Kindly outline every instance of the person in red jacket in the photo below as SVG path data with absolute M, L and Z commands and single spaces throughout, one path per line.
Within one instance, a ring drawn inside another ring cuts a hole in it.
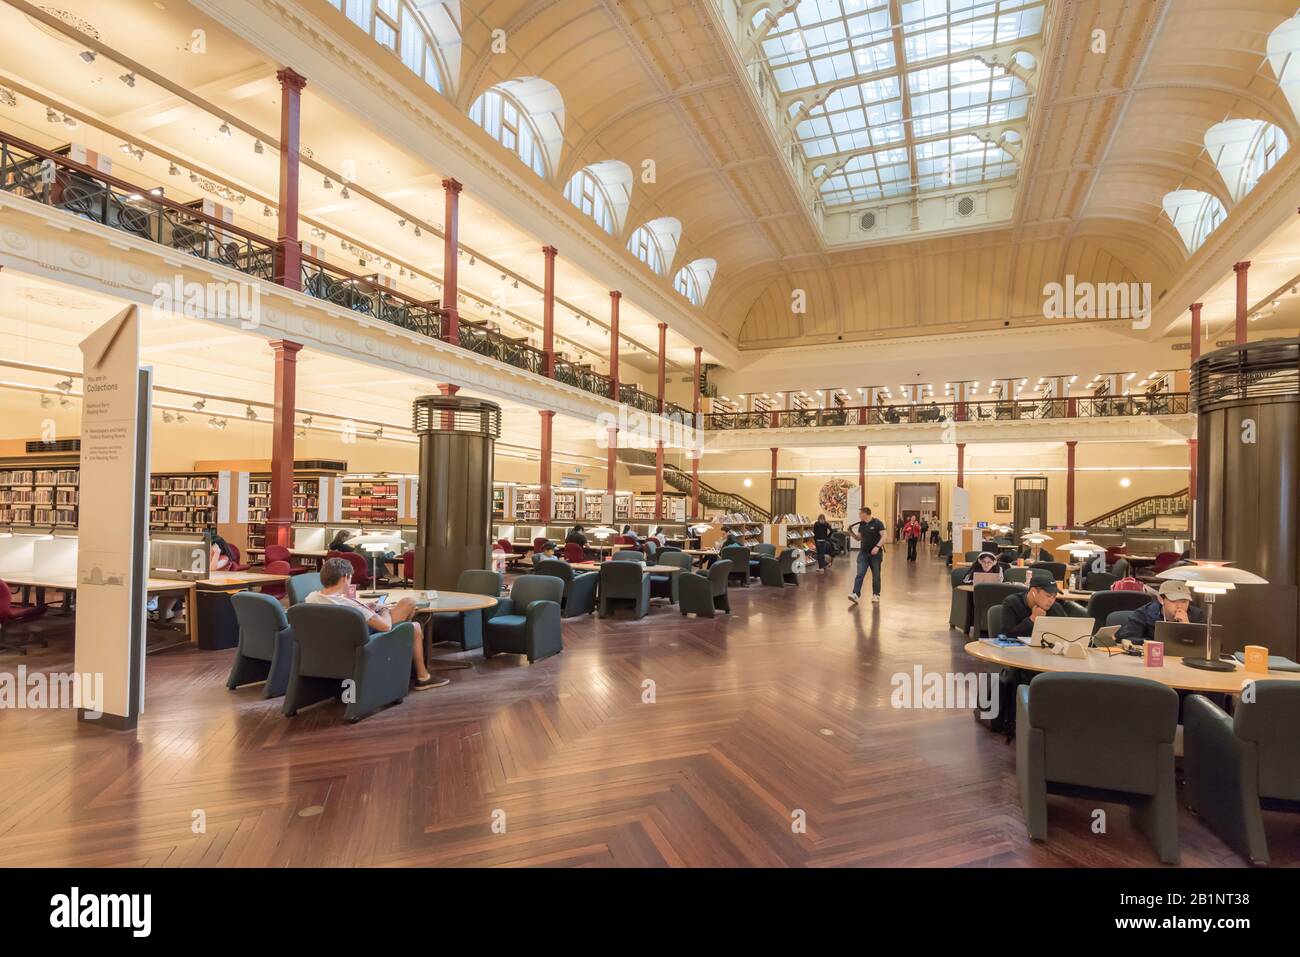
M 908 518 L 904 526 L 903 535 L 907 542 L 907 559 L 910 563 L 916 561 L 918 542 L 921 536 L 921 527 L 915 516 Z

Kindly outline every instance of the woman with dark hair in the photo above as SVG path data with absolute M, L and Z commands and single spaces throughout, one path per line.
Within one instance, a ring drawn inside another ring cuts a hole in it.
M 328 550 L 336 552 L 352 552 L 356 550 L 347 543 L 350 536 L 347 530 L 339 530 L 328 545 Z
M 1005 581 L 1005 572 L 999 562 L 996 554 L 986 551 L 979 554 L 975 563 L 971 566 L 963 580 L 962 584 L 973 584 L 975 573 L 997 574 Z
M 832 529 L 824 514 L 819 514 L 817 520 L 813 526 L 813 536 L 815 544 L 817 565 L 819 569 L 824 571 L 834 561 L 830 553 Z

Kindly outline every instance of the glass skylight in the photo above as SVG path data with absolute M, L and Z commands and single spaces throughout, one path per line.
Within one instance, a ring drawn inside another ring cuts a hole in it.
M 1012 156 L 994 144 L 999 125 L 1027 118 L 1031 93 L 1025 82 L 999 66 L 986 65 L 978 58 L 995 47 L 1038 36 L 1043 28 L 1044 0 L 915 0 L 894 4 L 900 22 L 891 19 L 891 0 L 802 0 L 766 33 L 760 44 L 779 93 L 792 101 L 796 140 L 811 168 L 824 178 L 820 191 L 828 208 L 1014 177 L 1018 169 Z M 768 25 L 760 18 L 755 27 L 762 32 Z

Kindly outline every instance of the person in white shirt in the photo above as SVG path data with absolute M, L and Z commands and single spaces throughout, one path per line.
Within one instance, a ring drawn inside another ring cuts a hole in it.
M 311 594 L 306 602 L 317 604 L 330 604 L 359 609 L 365 616 L 371 632 L 382 633 L 390 631 L 399 623 L 410 622 L 413 626 L 412 661 L 415 678 L 412 685 L 414 690 L 426 690 L 449 684 L 449 678 L 430 674 L 424 660 L 424 643 L 421 625 L 413 620 L 416 608 L 414 600 L 406 597 L 389 608 L 361 602 L 350 595 L 353 567 L 345 560 L 336 558 L 324 561 L 320 574 L 323 590 Z

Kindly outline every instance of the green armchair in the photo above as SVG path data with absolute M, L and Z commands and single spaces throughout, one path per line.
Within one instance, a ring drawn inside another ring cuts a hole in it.
M 483 637 L 483 654 L 486 659 L 502 653 L 526 655 L 530 664 L 563 651 L 561 603 L 565 584 L 553 576 L 533 574 L 521 577 L 514 582 L 509 597 L 501 599 L 496 614 L 486 620 Z
M 783 587 L 788 584 L 798 586 L 800 577 L 795 573 L 794 568 L 796 553 L 793 548 L 786 548 L 781 551 L 780 555 L 775 557 L 760 553 L 759 562 L 759 577 L 764 586 Z
M 534 568 L 534 575 L 547 575 L 560 579 L 564 584 L 564 591 L 561 606 L 563 619 L 593 614 L 596 610 L 597 590 L 599 575 L 598 571 L 577 572 L 567 562 L 556 559 L 547 559 L 538 562 Z
M 728 560 L 718 560 L 704 573 L 683 573 L 679 575 L 679 609 L 683 616 L 693 613 L 701 617 L 714 617 L 717 610 L 731 614 L 728 592 L 728 583 L 732 568 Z

